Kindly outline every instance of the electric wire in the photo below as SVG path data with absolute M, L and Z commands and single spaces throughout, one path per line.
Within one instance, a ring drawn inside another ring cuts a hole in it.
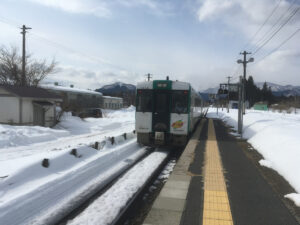
M 262 58 L 255 62 L 256 63 L 257 63 L 263 60 L 275 52 L 279 49 L 293 37 L 300 31 L 300 28 L 298 29 L 294 32 L 287 38 L 282 42 L 275 48 L 270 52 L 266 55 L 262 57 Z
M 273 32 L 273 30 L 275 27 L 276 26 L 283 20 L 285 15 L 288 14 L 291 9 L 292 9 L 296 2 L 296 0 L 293 0 L 293 1 L 290 5 L 287 10 L 282 13 L 281 15 L 276 21 L 262 36 L 259 40 L 254 43 L 254 46 L 259 46 L 261 42 L 262 42 L 266 39 L 269 34 Z
M 278 2 L 273 9 L 269 15 L 265 20 L 254 34 L 247 43 L 246 45 L 245 43 L 244 49 L 251 43 L 262 29 L 266 24 L 275 12 L 279 6 L 282 0 L 279 0 Z
M 27 35 L 32 35 L 30 36 L 41 41 L 45 44 L 49 46 L 51 46 L 61 50 L 63 50 L 66 52 L 72 53 L 89 59 L 96 63 L 99 63 L 103 65 L 108 65 L 116 69 L 121 70 L 128 70 L 118 65 L 115 65 L 107 60 L 94 56 L 87 54 L 84 53 L 69 47 L 62 44 L 46 38 L 32 31 L 27 33 L 29 34 Z M 20 29 L 21 26 L 19 22 L 0 16 L 0 22 L 4 23 L 18 29 Z
M 253 56 L 261 49 L 271 40 L 272 40 L 275 35 L 293 18 L 293 16 L 295 16 L 298 11 L 299 11 L 300 7 L 298 7 L 290 16 L 276 31 L 276 32 L 273 33 L 261 46 L 256 49 L 252 55 Z
M 254 55 L 262 49 L 268 42 L 272 40 L 275 35 L 292 19 L 297 13 L 299 11 L 300 7 L 299 7 L 295 9 L 289 16 L 277 29 L 277 30 L 274 31 L 273 34 L 266 39 L 261 45 L 256 48 L 252 55 L 252 56 Z

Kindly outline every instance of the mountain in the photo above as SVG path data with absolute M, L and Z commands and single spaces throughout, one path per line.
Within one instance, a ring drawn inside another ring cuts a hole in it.
M 294 96 L 300 96 L 300 86 L 286 85 L 279 85 L 274 83 L 268 82 L 266 82 L 268 87 L 270 87 L 272 91 L 272 93 L 276 96 L 287 96 L 285 97 Z M 262 89 L 264 82 L 257 82 L 256 85 L 258 87 L 261 89 Z
M 199 92 L 203 93 L 212 94 L 217 94 L 219 87 L 214 87 L 216 88 L 209 88 L 205 90 Z
M 300 86 L 286 85 L 279 85 L 274 83 L 268 82 L 267 81 L 267 86 L 270 87 L 271 87 L 272 93 L 276 96 L 287 96 L 285 97 L 294 96 L 300 96 Z M 209 88 L 205 90 L 201 91 L 201 93 L 203 93 L 216 94 L 219 88 L 220 87 L 216 87 L 214 88 Z M 262 89 L 263 87 L 264 82 L 259 82 L 255 83 L 258 88 Z
M 103 93 L 103 95 L 110 95 L 115 96 L 119 95 L 123 93 L 135 93 L 136 88 L 135 85 L 122 83 L 123 82 L 117 82 L 112 84 L 106 85 L 100 88 L 95 90 L 95 91 Z
M 119 97 L 123 98 L 123 102 L 124 106 L 136 105 L 135 104 L 135 98 L 136 86 L 131 84 L 126 84 L 121 82 L 117 82 L 112 84 L 106 85 L 100 88 L 95 90 L 95 91 L 100 92 L 104 95 L 108 96 Z

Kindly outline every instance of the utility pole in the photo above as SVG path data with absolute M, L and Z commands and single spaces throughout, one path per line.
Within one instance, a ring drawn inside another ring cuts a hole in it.
M 240 79 L 238 87 L 238 132 L 242 137 L 243 123 L 243 118 L 242 103 L 242 99 L 243 83 L 242 84 L 243 79 L 241 75 L 240 78 Z
M 25 45 L 26 41 L 25 39 L 26 33 L 28 29 L 33 29 L 29 27 L 26 27 L 24 24 L 21 29 L 20 27 L 21 31 L 22 30 L 21 34 L 23 35 L 23 39 L 22 54 L 22 73 L 21 86 L 26 86 L 26 76 L 25 72 L 26 64 L 26 54 Z
M 229 100 L 230 102 L 229 93 L 229 87 L 230 79 L 233 77 L 229 76 L 227 77 L 228 81 L 227 86 L 228 94 L 227 92 L 228 97 L 227 95 L 228 99 L 227 112 L 228 114 L 229 112 Z
M 246 58 L 247 54 L 251 54 L 253 53 L 249 52 L 244 51 L 244 52 L 239 53 L 244 56 L 242 61 L 241 59 L 237 60 L 237 63 L 242 63 L 243 65 L 243 80 L 242 84 L 243 88 L 242 94 L 243 114 L 245 114 L 245 89 L 246 73 L 246 69 L 247 63 L 255 61 L 253 60 L 255 59 L 251 57 L 247 62 Z
M 151 77 L 152 79 L 152 74 L 148 73 L 147 75 L 146 73 L 147 81 L 150 81 Z

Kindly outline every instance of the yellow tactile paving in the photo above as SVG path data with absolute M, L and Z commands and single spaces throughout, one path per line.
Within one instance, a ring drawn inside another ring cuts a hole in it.
M 209 120 L 208 133 L 208 139 L 206 145 L 205 157 L 204 176 L 204 197 L 203 218 L 202 225 L 233 225 L 232 216 L 230 208 L 223 170 L 222 164 L 216 139 L 215 132 L 212 120 Z

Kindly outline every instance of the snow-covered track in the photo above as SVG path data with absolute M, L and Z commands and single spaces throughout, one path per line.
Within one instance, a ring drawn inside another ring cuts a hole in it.
M 128 164 L 129 163 L 127 167 L 125 167 L 121 170 L 111 176 L 109 180 L 102 185 L 101 186 L 97 191 L 91 192 L 90 191 L 90 195 L 86 197 L 83 201 L 79 202 L 72 210 L 63 217 L 60 218 L 55 224 L 63 225 L 68 223 L 68 221 L 72 220 L 78 216 L 88 208 L 90 204 L 96 200 L 104 194 L 125 174 L 133 167 L 148 156 L 152 151 L 153 149 L 145 147 L 141 147 L 143 151 L 143 154 L 142 154 L 134 160 L 127 160 Z
M 66 223 L 69 225 L 80 224 L 93 224 L 97 225 L 114 224 L 122 224 L 130 207 L 134 204 L 143 193 L 160 173 L 168 161 L 169 151 L 165 150 L 155 150 L 138 162 L 118 179 L 109 189 L 98 198 L 93 201 L 87 208 L 74 218 Z
M 77 159 L 88 162 L 69 171 L 58 172 L 58 174 L 54 173 L 56 178 L 47 182 L 43 185 L 36 187 L 25 194 L 15 197 L 13 200 L 0 204 L 0 224 L 55 224 L 72 211 L 97 192 L 105 187 L 109 183 L 131 166 L 142 157 L 148 153 L 145 147 L 141 147 L 136 143 L 136 139 L 134 138 L 103 152 L 101 157 L 93 155 L 89 158 Z M 78 149 L 78 153 L 82 153 L 88 151 L 97 151 L 85 146 Z M 54 168 L 50 166 L 51 167 L 43 169 L 50 171 Z M 60 160 L 60 164 L 62 167 L 64 162 Z M 5 193 L 0 193 L 0 195 L 5 196 Z M 29 184 L 24 183 L 25 186 Z
M 169 161 L 170 157 L 168 156 L 172 155 L 168 151 L 166 156 L 159 165 L 155 168 L 153 168 L 152 173 L 148 178 L 138 190 L 131 198 L 121 210 L 118 215 L 113 221 L 110 225 L 121 225 L 125 224 L 126 220 L 128 219 L 127 215 L 132 214 L 131 211 L 135 211 L 134 208 L 137 204 L 138 205 L 144 195 L 149 189 L 149 188 L 154 182 L 158 177 Z M 148 158 L 147 160 L 152 160 Z

